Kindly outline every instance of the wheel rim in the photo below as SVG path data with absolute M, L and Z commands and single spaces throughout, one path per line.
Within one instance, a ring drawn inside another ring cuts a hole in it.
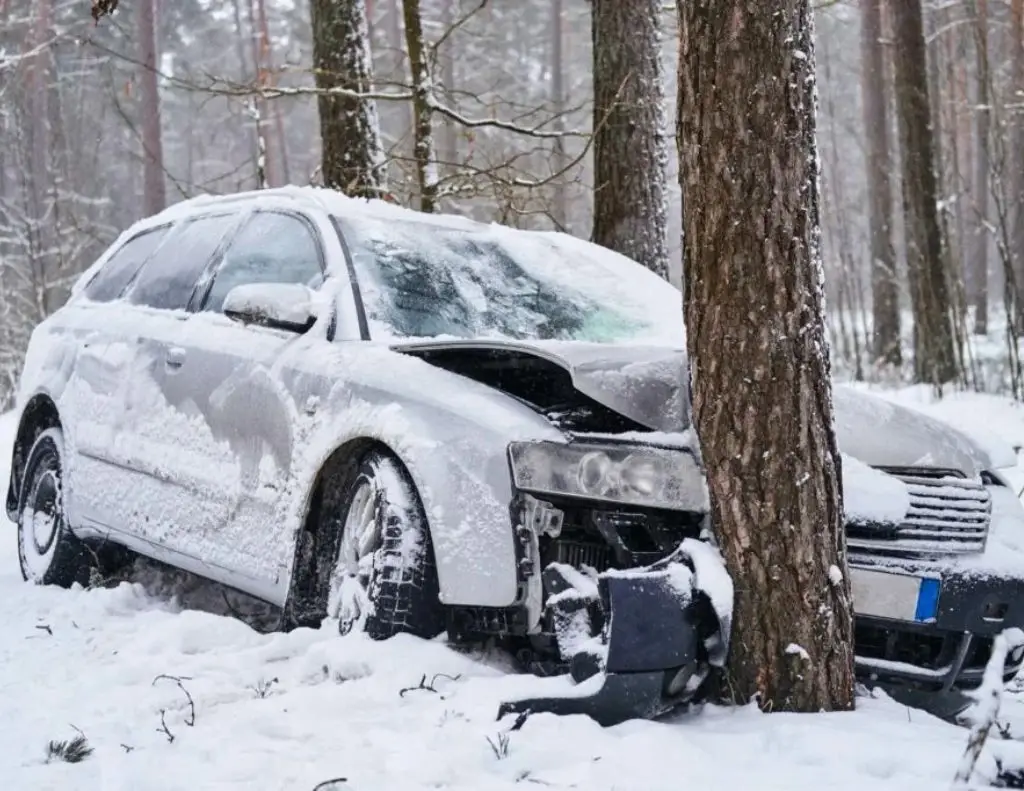
M 353 493 L 343 527 L 337 560 L 332 576 L 328 601 L 328 616 L 339 618 L 341 634 L 347 634 L 358 623 L 362 622 L 372 608 L 366 592 L 372 571 L 374 555 L 382 542 L 377 516 L 377 492 L 369 479 L 361 479 Z
M 58 487 L 54 474 L 48 471 L 41 476 L 33 491 L 31 502 L 32 513 L 27 517 L 30 521 L 30 527 L 29 531 L 37 554 L 44 555 L 48 552 L 55 542 L 58 529 L 57 507 L 58 497 Z
M 376 498 L 374 489 L 369 481 L 362 481 L 353 494 L 342 532 L 342 540 L 338 560 L 338 570 L 346 575 L 359 577 L 363 581 L 368 580 L 372 564 L 373 555 L 380 545 L 380 532 L 376 517 Z

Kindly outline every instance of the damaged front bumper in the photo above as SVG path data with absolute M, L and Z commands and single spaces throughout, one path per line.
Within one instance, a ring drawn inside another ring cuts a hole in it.
M 694 567 L 691 558 L 679 553 L 649 568 L 623 573 L 610 572 L 599 575 L 598 588 L 605 625 L 599 638 L 602 657 L 596 673 L 580 683 L 568 695 L 524 699 L 501 704 L 498 715 L 534 713 L 584 714 L 603 725 L 613 725 L 633 718 L 654 718 L 693 698 L 711 664 L 723 664 L 727 649 L 728 622 L 723 630 L 710 600 L 699 589 L 681 590 L 680 580 L 690 582 Z
M 855 644 L 857 676 L 863 681 L 878 684 L 906 702 L 954 715 L 966 700 L 963 692 L 979 685 L 996 635 L 1007 628 L 1024 628 L 1024 580 L 958 572 L 857 565 L 850 568 L 855 607 Z M 600 575 L 598 582 L 602 609 L 607 620 L 600 640 L 605 653 L 600 670 L 564 696 L 527 699 L 503 703 L 498 718 L 513 713 L 585 714 L 603 725 L 613 725 L 628 719 L 657 717 L 692 699 L 710 667 L 724 664 L 730 623 L 714 624 L 721 641 L 709 652 L 709 622 L 717 616 L 697 587 L 689 600 L 681 604 L 677 574 L 680 564 L 692 571 L 691 559 L 678 555 L 649 568 L 623 574 L 611 572 Z M 1004 676 L 1009 681 L 1024 664 L 1024 646 L 1009 653 Z

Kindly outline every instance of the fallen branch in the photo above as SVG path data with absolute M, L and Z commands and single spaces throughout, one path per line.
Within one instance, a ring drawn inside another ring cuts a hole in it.
M 992 728 L 996 725 L 1004 686 L 1003 677 L 1007 655 L 1010 650 L 1024 644 L 1024 632 L 1018 629 L 1008 629 L 999 634 L 994 640 L 991 654 L 985 669 L 981 686 L 976 692 L 977 702 L 970 715 L 973 722 L 966 748 L 952 784 L 953 789 L 967 789 L 979 758 Z

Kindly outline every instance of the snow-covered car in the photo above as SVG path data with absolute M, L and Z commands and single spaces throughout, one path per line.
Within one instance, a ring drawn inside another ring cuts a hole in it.
M 284 626 L 319 625 L 327 615 L 381 638 L 402 632 L 460 640 L 501 639 L 535 672 L 571 671 L 580 693 L 550 708 L 585 711 L 604 721 L 661 711 L 692 696 L 727 651 L 733 588 L 708 537 L 708 496 L 695 437 L 689 427 L 680 292 L 627 258 L 563 234 L 525 231 L 352 199 L 324 190 L 292 188 L 186 201 L 129 228 L 77 283 L 68 302 L 34 331 L 24 367 L 7 510 L 17 524 L 21 569 L 27 581 L 68 586 L 109 568 L 126 549 L 215 580 L 282 607 Z M 844 478 L 859 671 L 879 680 L 942 691 L 978 684 L 996 632 L 1024 624 L 1024 584 L 1010 566 L 988 568 L 986 548 L 995 502 L 1014 519 L 1020 510 L 985 451 L 946 425 L 841 387 L 835 399 Z M 1012 675 L 1023 660 L 1018 649 L 1006 670 Z

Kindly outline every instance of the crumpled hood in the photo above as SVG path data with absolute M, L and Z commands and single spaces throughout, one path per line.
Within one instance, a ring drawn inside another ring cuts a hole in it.
M 654 431 L 679 432 L 688 427 L 689 411 L 686 391 L 681 385 L 685 353 L 668 347 L 659 347 L 556 341 L 452 340 L 415 341 L 390 345 L 395 351 L 410 352 L 450 349 L 482 349 L 505 350 L 534 355 L 557 365 L 568 372 L 576 389 L 593 400 Z
M 673 433 L 682 432 L 689 427 L 689 395 L 682 385 L 688 361 L 684 350 L 665 347 L 554 341 L 459 340 L 416 341 L 391 345 L 396 351 L 451 348 L 502 349 L 537 355 L 567 370 L 576 389 L 599 403 L 652 430 Z M 945 423 L 871 395 L 838 385 L 833 388 L 837 439 L 841 451 L 872 467 L 930 467 L 955 469 L 973 477 L 992 465 L 987 453 L 972 439 Z

